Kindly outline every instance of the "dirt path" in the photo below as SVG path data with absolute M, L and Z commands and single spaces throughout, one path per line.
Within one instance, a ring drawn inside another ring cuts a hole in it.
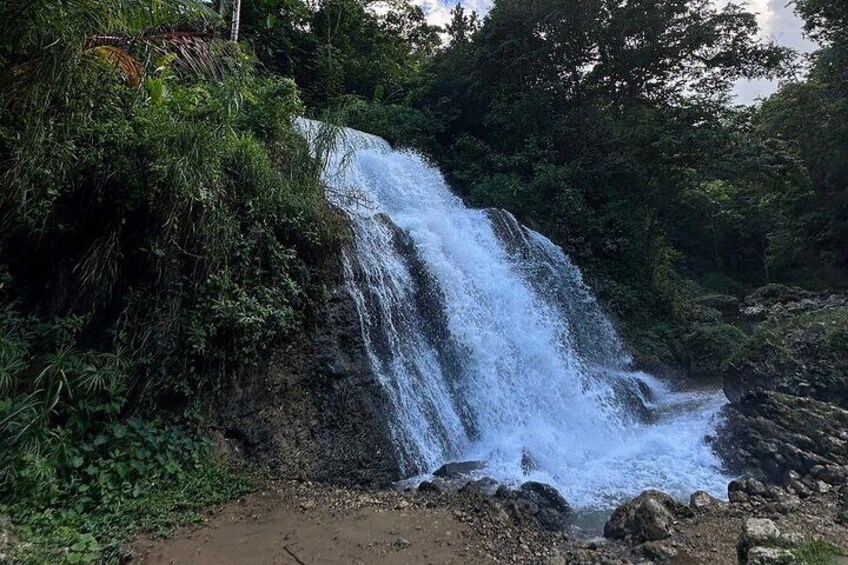
M 184 530 L 168 540 L 141 539 L 134 546 L 135 564 L 257 565 L 261 564 L 300 565 L 358 564 L 379 565 L 527 563 L 545 563 L 555 555 L 556 540 L 536 532 L 522 530 L 509 523 L 499 524 L 487 513 L 476 513 L 473 504 L 464 506 L 460 498 L 446 507 L 412 494 L 389 492 L 368 493 L 319 485 L 280 482 L 272 484 L 270 489 L 230 504 L 199 527 Z

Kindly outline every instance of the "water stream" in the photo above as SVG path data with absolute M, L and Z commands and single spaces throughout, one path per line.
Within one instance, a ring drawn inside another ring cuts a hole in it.
M 647 488 L 657 488 L 682 497 L 700 488 L 721 495 L 727 482 L 705 438 L 713 429 L 715 417 L 724 400 L 719 390 L 677 392 L 655 377 L 630 369 L 630 360 L 614 328 L 569 258 L 547 238 L 522 226 L 507 211 L 470 209 L 452 193 L 439 171 L 415 153 L 393 150 L 385 140 L 353 130 L 343 130 L 329 151 L 323 176 L 331 201 L 348 213 L 354 234 L 352 247 L 344 258 L 346 281 L 357 306 L 371 362 L 391 400 L 393 438 L 407 476 L 430 472 L 447 461 L 478 459 L 487 462 L 486 475 L 511 484 L 533 479 L 555 485 L 575 508 L 587 511 L 607 509 Z M 297 126 L 315 143 L 320 125 L 300 119 Z

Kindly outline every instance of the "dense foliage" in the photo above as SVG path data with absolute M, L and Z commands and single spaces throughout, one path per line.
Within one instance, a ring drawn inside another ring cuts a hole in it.
M 194 2 L 93 1 L 33 2 L 4 2 L 0 20 L 19 24 L 4 32 L 0 73 L 4 77 L 0 126 L 0 325 L 0 504 L 8 504 L 14 520 L 28 524 L 38 560 L 53 561 L 51 543 L 74 545 L 67 561 L 99 560 L 130 522 L 144 517 L 144 507 L 155 503 L 159 482 L 195 489 L 195 499 L 211 501 L 191 483 L 205 480 L 213 499 L 228 491 L 215 483 L 233 473 L 209 462 L 210 445 L 197 437 L 209 400 L 237 373 L 259 367 L 270 349 L 294 331 L 321 283 L 321 262 L 342 236 L 338 220 L 325 202 L 314 162 L 304 141 L 293 129 L 291 118 L 304 111 L 293 81 L 257 74 L 250 53 L 206 33 L 218 24 L 217 14 Z M 116 512 L 108 524 L 91 516 Z M 98 544 L 77 542 L 96 532 Z
M 721 10 L 708 1 L 569 2 L 500 0 L 483 21 L 459 7 L 454 10 L 447 47 L 437 52 L 404 104 L 355 102 L 352 122 L 425 151 L 440 163 L 455 188 L 473 205 L 505 207 L 567 249 L 587 271 L 595 287 L 643 352 L 669 359 L 682 349 L 679 336 L 688 333 L 690 297 L 705 292 L 740 294 L 762 284 L 777 281 L 816 287 L 844 286 L 846 280 L 846 176 L 845 13 L 832 2 L 799 2 L 797 7 L 812 34 L 824 42 L 805 80 L 791 80 L 798 71 L 796 53 L 758 39 L 755 16 L 732 4 Z M 777 77 L 787 81 L 778 93 L 754 108 L 733 106 L 730 90 L 738 79 Z

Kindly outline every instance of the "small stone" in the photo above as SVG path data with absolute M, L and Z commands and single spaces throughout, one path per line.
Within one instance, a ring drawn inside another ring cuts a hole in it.
M 641 552 L 649 559 L 659 562 L 663 562 L 668 561 L 674 558 L 678 555 L 678 550 L 664 543 L 656 541 L 647 542 L 640 546 Z
M 784 549 L 769 547 L 754 547 L 749 551 L 745 562 L 749 565 L 793 565 L 799 562 L 791 551 Z
M 396 549 L 402 550 L 407 548 L 411 546 L 411 542 L 402 537 L 399 537 L 392 542 L 392 546 Z
M 301 502 L 300 507 L 302 511 L 307 511 L 311 510 L 315 508 L 315 502 L 311 500 Z

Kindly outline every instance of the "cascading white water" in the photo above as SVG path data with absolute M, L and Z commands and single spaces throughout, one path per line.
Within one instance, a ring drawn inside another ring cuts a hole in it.
M 330 199 L 348 214 L 354 234 L 352 250 L 344 257 L 346 280 L 357 305 L 371 362 L 391 400 L 393 435 L 406 474 L 429 472 L 447 461 L 477 459 L 487 461 L 486 474 L 506 483 L 534 479 L 551 483 L 578 509 L 604 509 L 651 486 L 682 496 L 701 488 L 721 495 L 727 480 L 718 470 L 718 461 L 704 440 L 723 401 L 719 392 L 677 393 L 649 375 L 628 370 L 629 360 L 616 333 L 568 257 L 548 239 L 520 225 L 504 211 L 468 209 L 449 189 L 438 170 L 414 153 L 394 151 L 382 138 L 344 129 L 329 152 L 324 177 Z M 320 124 L 298 119 L 298 126 L 315 145 Z

